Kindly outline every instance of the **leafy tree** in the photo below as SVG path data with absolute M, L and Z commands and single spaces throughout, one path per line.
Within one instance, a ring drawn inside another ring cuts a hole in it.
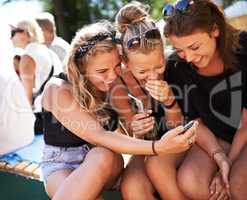
M 114 22 L 114 18 L 118 10 L 125 4 L 132 0 L 70 0 L 40 0 L 44 6 L 44 10 L 53 13 L 55 17 L 58 31 L 58 34 L 70 42 L 72 37 L 73 37 L 78 28 L 83 26 L 84 24 L 88 24 L 97 21 L 101 19 L 108 19 Z M 150 5 L 150 12 L 152 16 L 156 21 L 162 18 L 161 13 L 164 3 L 171 3 L 176 0 L 138 0 L 144 3 Z M 224 6 L 227 6 L 238 0 L 224 0 Z M 14 1 L 19 1 L 17 0 L 6 0 L 1 4 L 5 4 Z

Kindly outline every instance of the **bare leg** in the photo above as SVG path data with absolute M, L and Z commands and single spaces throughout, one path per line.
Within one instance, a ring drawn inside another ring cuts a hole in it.
M 109 150 L 101 147 L 95 147 L 88 153 L 84 161 L 81 166 L 69 174 L 69 171 L 59 173 L 59 172 L 53 174 L 48 178 L 47 189 L 53 197 L 52 200 L 68 200 L 66 199 L 75 200 L 94 200 L 101 197 L 99 196 L 101 192 L 104 188 L 110 188 L 114 183 L 121 172 L 123 168 L 123 161 L 120 155 L 116 154 Z
M 231 190 L 232 200 L 242 200 L 247 198 L 247 192 L 246 188 L 247 184 L 247 145 L 245 145 L 245 146 L 241 152 L 239 157 L 238 158 L 233 164 L 230 175 L 230 186 Z
M 217 169 L 216 163 L 209 157 L 208 153 L 207 153 L 198 146 L 194 145 L 189 151 L 186 157 L 179 170 L 178 175 L 179 186 L 186 196 L 187 196 L 191 199 L 200 200 L 205 200 L 209 198 L 209 187 L 211 183 L 211 181 Z M 230 145 L 225 142 L 221 141 L 219 141 L 222 147 L 226 149 L 228 152 Z
M 174 154 L 159 156 L 153 156 L 147 157 L 145 164 L 146 170 L 147 173 L 151 181 L 156 189 L 159 193 L 162 199 L 169 200 L 185 200 L 186 198 L 182 193 L 178 187 L 177 178 L 177 168 L 183 159 L 184 157 L 184 153 L 180 154 Z
M 132 156 L 124 172 L 121 183 L 121 188 L 122 196 L 124 200 L 153 200 L 155 199 L 153 195 L 154 191 L 154 189 L 144 170 L 144 156 Z
M 74 170 L 66 169 L 62 169 L 64 170 L 60 170 L 55 172 L 48 177 L 46 187 L 46 191 L 49 196 L 49 197 L 53 197 L 55 194 L 57 190 L 61 184 L 70 174 Z

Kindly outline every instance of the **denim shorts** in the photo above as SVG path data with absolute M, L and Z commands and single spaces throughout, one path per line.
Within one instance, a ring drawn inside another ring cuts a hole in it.
M 59 147 L 48 145 L 46 144 L 44 147 L 41 165 L 42 174 L 44 183 L 46 184 L 47 182 L 47 178 L 53 173 L 59 170 L 66 169 L 71 169 L 73 170 L 79 167 L 82 162 L 83 162 L 87 154 L 90 150 L 92 148 L 89 144 L 85 144 L 81 146 L 77 147 Z

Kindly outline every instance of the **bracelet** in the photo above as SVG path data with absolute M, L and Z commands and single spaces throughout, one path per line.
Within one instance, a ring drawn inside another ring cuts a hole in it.
M 152 147 L 153 155 L 158 155 L 157 151 L 155 149 L 155 142 L 157 141 L 153 140 L 152 143 Z
M 218 149 L 216 150 L 212 153 L 212 157 L 214 161 L 215 159 L 215 155 L 219 153 L 222 153 L 227 157 L 225 153 L 223 149 Z M 230 166 L 232 166 L 232 162 L 228 157 L 227 160 L 227 161 Z
M 221 153 L 225 153 L 223 149 L 217 149 L 214 151 L 213 152 L 211 155 L 211 156 L 214 160 L 216 158 L 214 158 L 216 154 Z
M 171 109 L 173 106 L 174 108 L 174 106 L 176 103 L 176 99 L 174 98 L 173 102 L 171 104 L 167 105 L 163 104 L 165 109 Z

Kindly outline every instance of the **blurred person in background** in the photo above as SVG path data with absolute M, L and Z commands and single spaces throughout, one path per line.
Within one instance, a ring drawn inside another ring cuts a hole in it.
M 33 141 L 34 135 L 34 116 L 30 105 L 28 101 L 23 87 L 19 79 L 14 70 L 13 63 L 13 56 L 18 52 L 13 51 L 13 47 L 9 35 L 10 27 L 6 24 L 0 25 L 0 35 L 1 33 L 0 42 L 0 91 L 1 89 L 0 98 L 0 110 L 1 114 L 0 121 L 0 156 L 14 151 L 24 146 L 29 144 Z
M 21 48 L 25 50 L 24 54 L 20 57 L 19 72 L 20 78 L 25 90 L 28 99 L 30 104 L 34 106 L 34 112 L 38 112 L 41 111 L 41 107 L 40 103 L 39 98 L 35 98 L 36 94 L 39 93 L 43 86 L 44 88 L 44 83 L 54 74 L 56 74 L 62 71 L 62 65 L 58 57 L 50 50 L 43 44 L 43 36 L 42 31 L 39 26 L 35 20 L 26 19 L 18 22 L 17 25 L 12 27 L 11 34 L 11 39 L 13 43 L 14 47 Z
M 56 34 L 56 28 L 54 16 L 51 13 L 45 12 L 43 13 L 42 13 L 36 17 L 36 20 L 41 28 L 43 32 L 44 38 L 44 42 L 47 47 L 53 50 L 58 56 L 61 62 L 63 63 L 65 57 L 68 52 L 69 48 L 69 43 L 67 42 Z

